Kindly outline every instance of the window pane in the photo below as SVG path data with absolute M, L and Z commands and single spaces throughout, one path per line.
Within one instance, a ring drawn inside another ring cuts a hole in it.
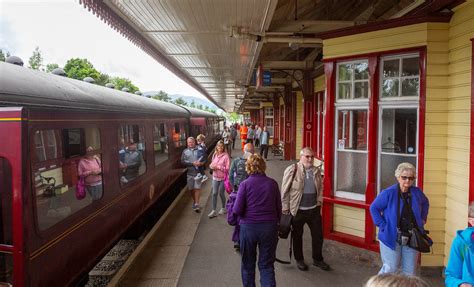
M 342 64 L 338 65 L 338 77 L 339 75 L 338 81 L 348 81 L 352 80 L 352 72 L 353 74 L 352 64 Z
M 381 151 L 384 152 L 410 154 L 416 154 L 417 142 L 416 144 L 417 130 L 417 109 L 383 109 L 382 114 L 382 126 Z
M 382 154 L 380 160 L 381 163 L 380 168 L 381 169 L 380 174 L 380 186 L 379 191 L 380 191 L 398 182 L 397 181 L 394 174 L 397 167 L 400 163 L 404 162 L 408 162 L 412 164 L 416 167 L 416 157 L 412 156 L 401 155 L 389 154 Z
M 352 84 L 350 83 L 339 83 L 338 86 L 338 99 L 351 99 L 351 92 Z
M 383 81 L 382 97 L 396 97 L 398 96 L 399 84 L 399 80 L 397 79 L 388 79 Z
M 13 284 L 13 258 L 12 254 L 0 253 L 0 282 L 6 283 Z M 7 286 L 11 286 L 9 285 L 4 285 Z
M 342 110 L 338 112 L 338 134 L 337 149 L 342 150 L 367 150 L 367 110 Z
M 369 89 L 368 81 L 363 81 L 365 82 L 358 82 L 354 83 L 354 98 L 368 98 L 368 87 Z
M 10 165 L 8 161 L 4 158 L 0 157 L 0 218 L 0 244 L 12 245 L 12 217 L 13 213 L 12 206 L 12 173 Z M 2 262 L 0 258 L 0 267 Z M 0 282 L 1 280 L 1 272 L 0 273 Z
M 120 177 L 120 182 L 122 186 L 134 180 L 139 176 L 146 172 L 145 153 L 145 140 L 144 127 L 137 125 L 124 125 L 119 128 L 119 146 L 121 146 L 119 151 Z
M 403 77 L 410 76 L 418 76 L 419 74 L 419 57 L 415 57 L 413 58 L 406 58 L 402 59 L 402 75 Z
M 156 124 L 155 123 L 153 132 L 154 146 L 154 152 L 155 166 L 156 166 L 165 161 L 168 159 L 168 133 L 166 127 L 164 123 L 159 123 L 161 124 Z
M 338 151 L 337 154 L 337 181 L 336 190 L 339 191 L 352 192 L 360 194 L 365 194 L 366 186 L 367 153 L 352 152 Z
M 383 76 L 384 78 L 393 77 L 399 77 L 399 68 L 400 63 L 399 59 L 395 59 L 391 60 L 387 60 L 383 61 Z
M 358 63 L 354 64 L 354 72 L 355 80 L 360 80 L 367 79 L 369 78 L 368 67 L 368 63 L 364 62 L 360 63 Z
M 418 96 L 419 94 L 419 79 L 417 78 L 412 78 L 410 79 L 406 79 L 402 80 L 402 95 L 400 96 Z

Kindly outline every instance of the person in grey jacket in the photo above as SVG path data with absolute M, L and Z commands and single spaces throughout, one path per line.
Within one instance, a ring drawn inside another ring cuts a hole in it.
M 195 212 L 200 213 L 199 199 L 200 201 L 201 184 L 202 184 L 201 180 L 196 180 L 195 178 L 198 172 L 196 168 L 205 164 L 204 162 L 200 162 L 198 156 L 198 149 L 196 145 L 196 140 L 192 137 L 187 138 L 187 148 L 182 152 L 181 161 L 182 164 L 187 167 L 187 185 L 189 190 L 190 190 L 193 201 L 192 207 Z

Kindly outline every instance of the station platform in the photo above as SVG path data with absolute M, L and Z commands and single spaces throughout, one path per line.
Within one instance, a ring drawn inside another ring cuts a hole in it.
M 178 286 L 182 287 L 195 286 L 241 286 L 240 263 L 240 254 L 234 251 L 231 239 L 233 227 L 228 225 L 224 214 L 211 219 L 207 216 L 211 209 L 211 179 L 203 184 L 201 199 L 201 213 L 195 213 L 192 209 L 192 199 L 185 188 L 162 218 L 146 237 L 112 281 L 108 286 Z M 309 230 L 306 225 L 303 244 L 305 260 L 309 267 L 309 271 L 300 271 L 296 266 L 294 257 L 291 265 L 275 264 L 277 286 L 362 286 L 369 278 L 377 273 L 381 265 L 378 253 L 365 250 L 329 240 L 324 240 L 323 255 L 325 260 L 331 267 L 331 271 L 324 271 L 311 265 L 311 240 Z M 274 157 L 269 153 L 267 164 L 267 175 L 275 179 L 280 185 L 285 168 L 295 162 L 280 160 L 280 157 Z M 279 240 L 277 257 L 283 260 L 288 260 L 289 240 Z M 444 281 L 438 273 L 421 276 L 432 286 L 444 286 Z M 232 154 L 233 158 L 242 155 L 238 141 Z M 260 286 L 257 267 L 256 285 Z M 221 207 L 219 199 L 217 209 Z

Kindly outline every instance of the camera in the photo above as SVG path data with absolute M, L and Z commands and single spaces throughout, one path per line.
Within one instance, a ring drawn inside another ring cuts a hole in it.
M 411 235 L 409 232 L 403 232 L 399 229 L 397 229 L 397 241 L 401 246 L 405 246 L 408 245 Z

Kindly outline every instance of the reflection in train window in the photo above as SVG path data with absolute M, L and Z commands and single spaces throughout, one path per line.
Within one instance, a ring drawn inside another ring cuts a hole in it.
M 174 126 L 172 138 L 173 138 L 174 146 L 177 147 L 184 147 L 186 146 L 186 142 L 187 134 L 186 132 L 188 127 L 187 124 L 180 122 L 182 123 L 175 123 Z
M 50 227 L 102 197 L 103 192 L 102 185 L 102 163 L 100 151 L 100 131 L 96 128 L 73 128 L 60 130 L 36 130 L 32 147 L 36 152 L 37 158 L 32 160 L 32 181 L 34 194 L 36 199 L 38 226 L 41 231 Z M 49 145 L 44 145 L 42 149 L 39 143 L 44 143 L 45 134 L 50 140 Z M 84 197 L 79 197 L 77 193 L 78 189 L 85 190 Z M 55 153 L 57 155 L 53 160 L 48 156 Z M 62 153 L 59 147 L 63 147 L 64 153 Z
M 134 180 L 146 172 L 145 153 L 145 135 L 143 126 L 135 125 L 121 125 L 118 130 L 119 146 L 120 183 L 123 186 Z
M 155 124 L 153 130 L 153 136 L 154 154 L 155 166 L 156 166 L 165 161 L 169 158 L 168 142 L 169 140 L 168 132 L 165 124 L 163 123 L 158 123 L 160 124 Z

